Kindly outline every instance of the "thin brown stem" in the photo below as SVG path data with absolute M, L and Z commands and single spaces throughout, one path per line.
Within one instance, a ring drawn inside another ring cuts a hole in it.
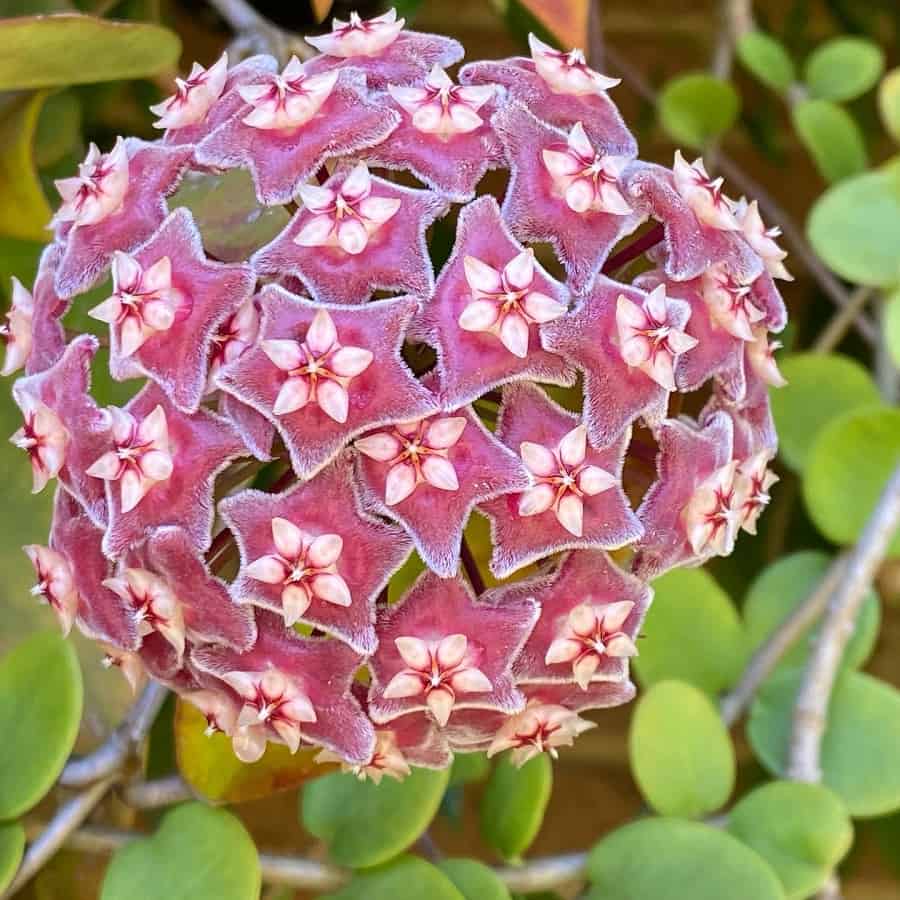
M 468 543 L 465 537 L 463 537 L 460 550 L 461 563 L 463 568 L 475 594 L 479 596 L 485 591 L 486 587 L 484 580 L 474 556 Z
M 823 354 L 832 352 L 841 342 L 857 316 L 862 312 L 872 296 L 872 288 L 863 286 L 856 289 L 851 295 L 849 304 L 839 309 L 832 317 L 811 348 L 813 352 Z
M 660 243 L 664 238 L 664 226 L 660 222 L 651 228 L 640 237 L 610 257 L 602 267 L 601 272 L 606 275 L 613 274 Z

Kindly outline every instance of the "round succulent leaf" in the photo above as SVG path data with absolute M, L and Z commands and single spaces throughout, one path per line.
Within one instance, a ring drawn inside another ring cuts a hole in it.
M 39 632 L 21 642 L 0 660 L 0 734 L 6 735 L 0 745 L 0 819 L 11 819 L 19 816 L 35 805 L 55 783 L 72 749 L 78 733 L 83 705 L 83 687 L 80 667 L 73 645 L 57 632 Z
M 676 76 L 665 84 L 659 96 L 658 105 L 661 125 L 674 142 L 697 148 L 702 148 L 729 129 L 737 120 L 740 110 L 740 97 L 731 83 L 703 72 L 695 72 Z
M 403 855 L 386 864 L 355 873 L 351 881 L 339 891 L 323 896 L 322 900 L 408 900 L 467 900 L 448 877 L 435 866 L 420 857 Z
M 900 66 L 889 71 L 880 82 L 878 93 L 878 106 L 882 121 L 886 130 L 896 141 L 900 142 Z
M 838 796 L 853 817 L 881 816 L 900 808 L 900 767 L 894 764 L 900 756 L 900 692 L 883 682 L 862 673 L 845 670 L 836 681 L 829 708 L 827 726 L 822 742 L 821 757 L 824 784 Z M 756 756 L 767 770 L 780 777 L 785 776 L 787 755 L 791 732 L 793 707 L 802 670 L 792 670 L 775 677 L 765 684 L 752 705 L 747 728 L 747 735 Z
M 884 54 L 880 47 L 872 41 L 862 38 L 845 36 L 828 40 L 815 49 L 807 59 L 804 68 L 804 79 L 811 95 L 815 98 L 837 101 L 853 100 L 874 87 L 883 72 L 884 64 Z
M 883 315 L 883 324 L 885 344 L 896 366 L 900 367 L 900 289 L 897 289 L 884 299 L 885 307 Z
M 836 353 L 823 354 L 808 352 L 783 355 L 779 360 L 779 366 L 788 384 L 770 394 L 772 411 L 779 437 L 779 452 L 786 463 L 794 470 L 802 473 L 808 461 L 811 447 L 821 431 L 830 421 L 851 410 L 880 403 L 881 399 L 877 386 L 866 368 L 852 358 Z
M 796 79 L 796 72 L 794 64 L 788 51 L 782 43 L 766 32 L 759 30 L 752 30 L 741 36 L 736 45 L 737 55 L 742 64 L 761 82 L 772 89 L 784 93 Z
M 0 892 L 4 892 L 14 878 L 23 857 L 26 839 L 24 828 L 18 821 L 0 823 Z
M 710 574 L 702 569 L 681 569 L 667 573 L 653 582 L 655 596 L 642 629 L 643 636 L 638 642 L 639 655 L 633 660 L 638 681 L 645 688 L 665 679 L 676 679 L 687 682 L 714 696 L 729 685 L 740 675 L 744 657 L 744 640 L 739 616 L 729 597 Z M 702 628 L 696 627 L 699 622 L 704 623 Z
M 520 859 L 539 832 L 552 790 L 553 773 L 549 756 L 543 753 L 533 758 L 518 769 L 512 762 L 509 754 L 504 754 L 496 764 L 487 783 L 480 807 L 480 828 L 483 839 L 507 860 L 514 861 Z
M 304 748 L 292 755 L 287 747 L 279 744 L 269 743 L 262 758 L 254 763 L 243 763 L 235 756 L 230 738 L 220 732 L 209 736 L 204 733 L 207 723 L 202 713 L 189 703 L 179 700 L 176 705 L 174 724 L 175 754 L 179 770 L 186 781 L 197 794 L 214 802 L 239 803 L 264 797 L 280 791 L 289 790 L 333 770 L 335 765 L 315 763 L 318 750 Z
M 853 839 L 853 826 L 841 801 L 829 790 L 819 785 L 784 781 L 776 781 L 761 786 L 743 797 L 730 812 L 727 827 L 729 832 L 749 846 L 769 862 L 781 881 L 788 900 L 803 900 L 816 892 L 849 850 Z
M 825 537 L 837 544 L 852 544 L 859 537 L 900 457 L 900 409 L 868 407 L 850 412 L 831 422 L 817 438 L 812 448 L 803 485 L 804 502 L 811 519 Z M 888 553 L 892 556 L 900 555 L 900 532 L 890 542 Z
M 113 855 L 105 875 L 99 900 L 254 900 L 258 900 L 261 887 L 261 875 L 258 853 L 251 837 L 237 817 L 223 809 L 214 809 L 199 803 L 187 803 L 166 813 L 154 835 L 129 842 Z
M 488 776 L 491 768 L 491 762 L 483 752 L 469 753 L 456 752 L 452 763 L 449 782 L 450 786 L 464 785 L 485 780 Z
M 68 14 L 49 17 L 41 16 L 0 19 L 0 44 L 5 48 L 0 60 L 0 91 L 73 85 L 150 76 L 177 65 L 181 50 L 181 41 L 173 31 L 156 24 L 112 21 L 76 14 Z
M 813 160 L 821 176 L 831 184 L 865 171 L 868 163 L 867 151 L 862 133 L 856 121 L 848 111 L 828 100 L 812 99 L 795 104 L 791 111 L 794 128 Z
M 454 885 L 466 900 L 510 900 L 510 893 L 505 885 L 491 868 L 476 860 L 460 858 L 442 859 L 437 865 L 440 870 Z
M 728 731 L 708 696 L 690 683 L 664 680 L 655 684 L 641 697 L 633 714 L 629 737 L 629 754 L 632 773 L 646 802 L 661 815 L 697 818 L 712 813 L 726 803 L 734 787 L 735 775 L 735 754 Z
M 781 558 L 764 569 L 750 585 L 742 608 L 748 652 L 753 653 L 768 640 L 789 614 L 807 598 L 824 576 L 831 562 L 829 555 L 819 551 L 801 551 Z M 881 617 L 879 598 L 874 590 L 869 590 L 844 653 L 843 665 L 853 668 L 860 668 L 870 656 L 878 636 Z M 793 647 L 784 655 L 775 672 L 804 666 L 820 630 L 820 622 L 805 631 Z
M 785 895 L 777 876 L 768 863 L 757 853 L 725 831 L 703 824 L 679 819 L 646 818 L 620 828 L 603 838 L 591 851 L 588 858 L 588 872 L 592 887 L 585 900 L 673 900 L 678 897 L 698 900 L 784 900 Z
M 330 856 L 336 863 L 354 868 L 374 866 L 389 860 L 413 844 L 424 832 L 436 814 L 449 780 L 449 769 L 438 771 L 416 767 L 402 782 L 386 777 L 377 785 L 370 780 L 361 781 L 351 773 L 336 773 L 324 776 L 305 785 L 301 797 L 301 820 L 307 831 L 328 845 Z
M 807 221 L 807 234 L 814 248 L 830 268 L 849 281 L 862 285 L 881 287 L 894 285 L 900 278 L 900 172 L 889 170 L 869 172 L 847 179 L 829 189 L 815 202 Z

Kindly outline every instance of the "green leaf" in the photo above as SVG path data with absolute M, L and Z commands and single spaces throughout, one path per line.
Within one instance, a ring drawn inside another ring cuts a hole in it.
M 873 677 L 846 669 L 836 681 L 828 712 L 827 727 L 822 741 L 821 760 L 824 784 L 840 797 L 850 814 L 855 817 L 881 816 L 900 808 L 900 767 L 895 764 L 900 757 L 900 692 Z M 784 777 L 792 723 L 793 706 L 802 672 L 794 670 L 778 676 L 765 684 L 753 704 L 747 728 L 747 734 L 757 758 L 773 774 Z
M 734 87 L 728 82 L 705 73 L 697 72 L 680 75 L 667 82 L 660 93 L 658 107 L 662 127 L 675 142 L 693 147 L 702 148 L 729 129 L 736 122 L 740 109 L 740 98 Z
M 13 95 L 0 100 L 0 234 L 19 239 L 45 241 L 49 235 L 46 229 L 52 214 L 41 187 L 33 157 L 32 145 L 41 108 L 47 96 L 44 91 L 31 94 Z
M 872 88 L 880 78 L 884 65 L 884 55 L 880 47 L 872 41 L 856 37 L 838 37 L 821 44 L 807 59 L 804 69 L 804 78 L 811 95 L 815 98 L 837 101 L 853 100 Z
M 808 237 L 814 248 L 830 268 L 850 282 L 877 287 L 894 286 L 900 279 L 900 174 L 890 171 L 874 171 L 848 179 L 826 191 L 813 206 L 807 222 Z
M 471 859 L 443 859 L 437 865 L 466 900 L 510 900 L 510 894 L 505 885 L 491 869 L 482 863 Z
M 900 367 L 900 288 L 884 298 L 885 306 L 883 317 L 884 338 L 888 350 L 896 366 Z
M 177 65 L 181 49 L 180 38 L 170 30 L 154 24 L 112 21 L 76 14 L 0 19 L 0 44 L 4 49 L 0 59 L 0 90 L 16 90 L 90 83 L 151 76 Z
M 269 742 L 262 759 L 250 764 L 242 762 L 235 756 L 230 738 L 220 732 L 209 736 L 205 735 L 206 720 L 200 711 L 188 702 L 177 700 L 174 725 L 175 755 L 180 773 L 196 793 L 212 801 L 223 803 L 240 803 L 268 796 L 276 792 L 293 789 L 332 770 L 333 766 L 316 763 L 317 750 L 305 748 L 292 755 L 286 746 Z
M 762 31 L 756 30 L 744 34 L 737 42 L 736 51 L 741 63 L 761 82 L 776 91 L 784 93 L 796 79 L 796 73 L 793 61 L 783 44 L 770 35 Z
M 832 792 L 818 785 L 781 781 L 776 781 L 757 788 L 739 801 L 729 815 L 728 830 L 767 860 L 781 880 L 788 900 L 803 900 L 816 892 L 849 850 L 853 840 L 853 826 L 842 804 Z
M 772 868 L 755 852 L 727 833 L 703 824 L 676 819 L 647 818 L 625 826 L 611 833 L 598 843 L 588 855 L 588 872 L 593 886 L 585 900 L 724 900 L 784 900 L 784 892 Z
M 784 557 L 764 569 L 751 584 L 744 602 L 743 611 L 748 650 L 754 651 L 767 641 L 792 610 L 803 602 L 823 577 L 831 561 L 827 554 L 819 551 L 802 551 Z M 863 666 L 871 653 L 878 636 L 881 615 L 878 597 L 874 590 L 869 590 L 844 655 L 843 664 L 852 668 Z M 820 629 L 819 623 L 804 631 L 795 645 L 784 655 L 775 672 L 804 666 Z
M 483 752 L 469 753 L 455 752 L 449 782 L 450 786 L 464 785 L 485 780 L 490 772 L 491 762 Z
M 850 412 L 831 422 L 819 435 L 812 448 L 803 487 L 805 505 L 814 524 L 828 539 L 838 544 L 849 544 L 855 542 L 872 512 L 900 456 L 900 408 L 868 407 Z M 889 555 L 900 556 L 900 532 L 890 542 Z
M 62 160 L 76 148 L 81 149 L 81 104 L 76 91 L 60 91 L 49 95 L 41 110 L 34 139 L 36 165 L 41 168 L 52 166 Z
M 824 427 L 832 420 L 851 410 L 880 403 L 881 398 L 877 386 L 866 368 L 852 358 L 837 354 L 819 354 L 810 352 L 784 355 L 779 360 L 779 366 L 788 383 L 785 387 L 772 391 L 770 397 L 773 415 L 779 437 L 779 452 L 786 463 L 794 470 L 803 472 L 808 462 L 811 447 Z
M 24 829 L 19 822 L 7 822 L 0 824 L 0 892 L 4 892 L 14 878 L 21 862 L 24 852 L 26 838 Z
M 320 900 L 467 900 L 454 885 L 452 881 L 436 867 L 425 860 L 415 856 L 403 855 L 387 864 L 355 873 L 350 883 L 338 892 L 324 896 Z
M 792 107 L 792 117 L 794 128 L 813 160 L 817 169 L 824 179 L 831 183 L 839 181 L 864 171 L 868 163 L 866 147 L 862 133 L 854 118 L 848 111 L 827 100 L 813 99 L 798 103 Z
M 6 736 L 0 744 L 0 819 L 15 818 L 27 811 L 41 799 L 56 781 L 72 749 L 79 730 L 83 699 L 81 672 L 73 646 L 57 632 L 40 632 L 20 643 L 0 661 L 0 733 Z
M 647 635 L 639 641 L 639 656 L 635 658 L 634 665 L 638 679 L 645 688 L 661 680 L 676 679 L 687 682 L 710 694 L 716 694 L 731 684 L 739 676 L 743 663 L 743 636 L 739 617 L 730 599 L 708 572 L 701 569 L 683 569 L 670 572 L 653 582 L 655 597 L 642 630 Z M 698 622 L 704 622 L 702 630 L 695 626 Z
M 886 73 L 879 86 L 878 95 L 878 106 L 882 121 L 886 130 L 896 141 L 900 142 L 900 66 Z
M 106 872 L 99 900 L 245 900 L 257 900 L 262 886 L 258 853 L 251 837 L 237 818 L 223 809 L 214 809 L 198 803 L 188 803 L 166 813 L 155 835 L 133 841 L 114 853 Z
M 632 773 L 646 802 L 661 815 L 697 818 L 713 812 L 726 803 L 734 787 L 735 773 L 735 757 L 729 734 L 712 702 L 702 691 L 685 682 L 663 681 L 654 685 L 641 698 L 633 714 L 629 739 L 629 754 Z
M 339 864 L 357 868 L 373 866 L 390 859 L 413 844 L 426 829 L 436 814 L 449 779 L 449 770 L 413 769 L 412 773 L 401 782 L 386 777 L 378 786 L 370 781 L 361 781 L 349 773 L 337 773 L 325 776 L 305 785 L 301 801 L 301 818 L 306 830 L 327 843 L 331 858 Z
M 488 781 L 480 806 L 480 828 L 484 840 L 508 860 L 517 861 L 538 835 L 551 794 L 553 775 L 549 755 L 542 754 L 530 760 L 520 768 L 515 768 L 507 753 L 499 759 Z

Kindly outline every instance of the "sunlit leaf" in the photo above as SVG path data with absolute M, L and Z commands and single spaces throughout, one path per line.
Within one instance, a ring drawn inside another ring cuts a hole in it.
M 757 853 L 726 832 L 707 825 L 678 819 L 646 818 L 618 829 L 605 837 L 591 851 L 588 861 L 588 873 L 593 886 L 585 900 L 672 900 L 684 898 L 701 900 L 784 900 L 784 893 L 775 872 Z
M 659 96 L 658 107 L 662 127 L 675 142 L 698 148 L 702 148 L 712 140 L 727 131 L 737 119 L 740 109 L 740 98 L 734 87 L 728 82 L 705 73 L 696 72 L 677 76 L 666 83 Z
M 836 182 L 862 172 L 867 167 L 867 153 L 861 130 L 852 115 L 843 108 L 828 100 L 812 99 L 795 104 L 792 108 L 792 117 L 795 130 L 812 158 L 820 174 L 829 182 Z
M 4 891 L 12 881 L 20 864 L 24 852 L 25 842 L 25 830 L 19 822 L 7 822 L 0 825 L 0 892 Z
M 51 210 L 40 185 L 33 155 L 33 141 L 41 108 L 47 93 L 39 93 L 15 95 L 0 100 L 0 233 L 14 238 L 38 241 L 47 239 L 50 234 L 45 230 L 51 218 Z
M 170 30 L 155 24 L 113 21 L 75 14 L 0 19 L 0 91 L 72 85 L 150 76 L 176 65 L 181 51 L 180 38 Z
M 846 414 L 831 422 L 820 434 L 812 447 L 803 485 L 803 494 L 806 507 L 814 524 L 830 540 L 839 544 L 851 544 L 859 537 L 900 457 L 900 409 L 869 407 Z M 893 556 L 900 554 L 900 534 L 896 534 L 890 544 L 888 553 Z
M 883 71 L 884 55 L 880 47 L 872 41 L 860 37 L 843 36 L 829 40 L 822 44 L 809 56 L 804 67 L 804 78 L 811 95 L 816 98 L 838 101 L 852 100 L 874 87 Z
M 804 900 L 819 889 L 850 848 L 853 837 L 853 827 L 843 805 L 832 792 L 818 785 L 783 781 L 778 781 L 761 786 L 743 797 L 730 812 L 727 826 L 729 831 L 768 861 L 782 882 L 788 900 Z
M 350 883 L 337 892 L 323 896 L 321 900 L 468 900 L 459 891 L 448 877 L 432 864 L 419 857 L 403 855 L 387 864 L 355 873 Z
M 665 681 L 656 684 L 641 697 L 633 714 L 629 739 L 629 753 L 632 773 L 648 805 L 663 815 L 697 818 L 713 812 L 725 804 L 733 790 L 735 775 L 735 757 L 729 734 L 712 702 L 702 691 L 685 682 Z
M 878 105 L 882 121 L 886 130 L 896 141 L 900 142 L 900 66 L 887 73 L 880 83 L 878 93 Z
M 737 54 L 742 64 L 760 81 L 776 91 L 783 92 L 796 80 L 795 66 L 787 50 L 783 44 L 766 32 L 755 30 L 742 35 L 736 46 Z
M 779 452 L 786 463 L 799 472 L 804 471 L 809 459 L 811 447 L 822 430 L 830 421 L 852 410 L 877 404 L 881 401 L 880 394 L 868 370 L 856 360 L 840 354 L 822 354 L 810 352 L 784 355 L 779 358 L 779 367 L 788 382 L 787 386 L 771 392 L 770 400 L 779 438 Z
M 189 803 L 176 808 L 165 815 L 157 831 L 152 836 L 135 840 L 116 852 L 110 861 L 102 887 L 101 900 L 239 900 L 258 900 L 261 882 L 258 853 L 252 839 L 238 819 L 227 811 L 208 807 L 198 803 Z
M 82 710 L 83 692 L 80 667 L 72 644 L 56 632 L 40 632 L 21 642 L 0 660 L 0 732 L 4 737 L 0 744 L 0 819 L 16 818 L 34 806 L 54 784 L 71 751 L 78 733 Z
M 589 0 L 554 0 L 550 3 L 545 0 L 519 0 L 520 4 L 526 9 L 552 34 L 557 38 L 563 48 L 585 48 L 587 43 Z
M 510 900 L 510 894 L 505 885 L 491 869 L 482 863 L 472 859 L 444 859 L 436 864 L 440 870 L 454 885 L 466 900 Z
M 900 692 L 889 685 L 870 676 L 846 669 L 836 681 L 828 710 L 827 723 L 821 747 L 821 764 L 824 784 L 840 797 L 850 814 L 855 817 L 881 816 L 900 808 L 900 768 L 895 764 L 900 755 Z M 765 685 L 753 703 L 746 733 L 757 757 L 772 774 L 784 777 L 791 733 L 793 712 L 801 671 L 793 670 L 776 677 Z
M 501 757 L 491 773 L 480 806 L 481 833 L 485 841 L 500 853 L 505 859 L 516 861 L 525 852 L 539 832 L 552 790 L 552 767 L 548 754 L 542 754 L 532 759 L 520 768 L 515 767 L 507 754 Z
M 286 746 L 269 743 L 262 759 L 252 764 L 242 763 L 235 755 L 229 738 L 220 732 L 208 737 L 203 733 L 207 723 L 203 715 L 189 703 L 178 701 L 175 715 L 175 747 L 179 770 L 184 778 L 198 794 L 217 802 L 238 803 L 267 796 L 278 791 L 291 789 L 330 770 L 334 766 L 317 764 L 314 760 L 318 750 L 302 749 L 292 756 Z
M 355 868 L 374 866 L 389 860 L 413 844 L 427 828 L 437 811 L 449 779 L 449 769 L 439 771 L 415 768 L 403 781 L 385 777 L 378 786 L 370 780 L 361 781 L 352 774 L 337 773 L 325 776 L 304 786 L 301 799 L 301 819 L 306 830 L 326 843 L 331 857 L 337 863 Z

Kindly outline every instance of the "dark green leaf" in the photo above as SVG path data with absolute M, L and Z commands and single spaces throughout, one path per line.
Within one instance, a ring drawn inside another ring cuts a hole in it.
M 81 104 L 75 91 L 60 91 L 49 95 L 41 110 L 34 139 L 34 152 L 36 164 L 41 168 L 55 165 L 76 149 L 81 150 Z
M 697 72 L 680 75 L 667 82 L 659 96 L 658 107 L 662 127 L 676 143 L 701 148 L 730 128 L 737 119 L 740 109 L 740 98 L 733 86 L 728 82 L 704 73 Z
M 781 880 L 788 900 L 803 900 L 817 891 L 850 848 L 853 837 L 853 827 L 843 805 L 832 792 L 818 785 L 781 781 L 777 781 L 758 788 L 741 799 L 729 815 L 728 830 L 767 860 Z
M 848 413 L 833 421 L 820 433 L 812 448 L 803 487 L 805 505 L 814 524 L 830 540 L 839 544 L 851 544 L 858 538 L 900 457 L 900 409 L 869 407 Z M 889 555 L 900 555 L 900 534 L 896 534 L 889 547 Z
M 466 900 L 510 900 L 510 895 L 505 885 L 491 869 L 482 863 L 471 859 L 443 859 L 436 865 L 454 885 Z
M 349 884 L 339 891 L 325 896 L 321 900 L 467 900 L 446 876 L 433 865 L 418 857 L 403 855 L 385 865 L 355 873 Z
M 19 822 L 7 822 L 0 825 L 0 892 L 4 891 L 14 878 L 20 864 L 24 852 L 25 842 L 25 830 Z
M 772 410 L 779 437 L 779 451 L 784 460 L 796 471 L 802 472 L 807 464 L 811 447 L 823 428 L 832 420 L 851 410 L 880 403 L 881 398 L 878 389 L 867 369 L 850 357 L 837 354 L 819 354 L 810 352 L 785 355 L 779 359 L 779 366 L 788 383 L 785 387 L 772 391 L 770 395 Z
M 784 93 L 796 79 L 795 65 L 783 44 L 770 35 L 762 31 L 756 30 L 744 34 L 737 43 L 737 54 L 742 64 L 760 81 L 774 90 Z
M 639 656 L 634 660 L 636 674 L 641 684 L 646 687 L 664 679 L 676 679 L 685 681 L 711 694 L 715 694 L 731 684 L 740 673 L 743 663 L 743 636 L 739 617 L 729 597 L 706 571 L 699 569 L 674 570 L 653 582 L 655 597 L 642 630 L 645 636 L 639 641 Z M 704 629 L 698 629 L 695 623 L 703 621 Z
M 849 112 L 831 101 L 816 99 L 799 102 L 792 107 L 792 116 L 795 129 L 823 178 L 832 183 L 863 172 L 868 164 L 867 153 L 861 130 Z
M 588 872 L 593 886 L 585 900 L 727 900 L 784 900 L 784 892 L 772 868 L 755 852 L 727 833 L 702 824 L 678 819 L 647 818 L 618 829 L 599 842 L 589 854 Z
M 804 69 L 804 79 L 812 96 L 816 98 L 838 101 L 852 100 L 874 87 L 881 75 L 884 65 L 884 55 L 880 47 L 872 41 L 857 37 L 838 37 L 822 43 L 807 59 Z
M 629 753 L 632 773 L 648 805 L 663 815 L 696 818 L 712 813 L 726 803 L 734 787 L 735 773 L 735 757 L 729 734 L 712 702 L 702 691 L 685 682 L 663 681 L 652 686 L 641 698 L 633 714 L 629 739 Z
M 117 22 L 76 14 L 0 19 L 0 44 L 4 49 L 0 59 L 0 90 L 16 90 L 70 85 L 150 76 L 177 65 L 182 43 L 174 32 L 154 24 Z
M 0 733 L 6 736 L 0 744 L 0 819 L 16 818 L 34 806 L 54 784 L 71 751 L 78 733 L 82 711 L 83 691 L 80 667 L 72 644 L 56 632 L 40 632 L 20 643 L 0 661 Z
M 223 809 L 214 809 L 198 803 L 189 803 L 176 808 L 166 814 L 154 835 L 131 842 L 114 854 L 107 869 L 100 900 L 236 900 L 258 900 L 261 886 L 261 875 L 257 850 L 250 836 L 237 818 Z
M 900 757 L 900 693 L 890 686 L 870 676 L 845 669 L 836 682 L 829 709 L 827 726 L 822 743 L 821 758 L 824 784 L 840 797 L 850 814 L 856 817 L 881 816 L 900 807 L 900 767 L 894 764 Z M 794 669 L 776 677 L 765 685 L 752 706 L 747 729 L 748 737 L 759 761 L 773 774 L 784 777 L 792 720 L 793 706 L 801 673 Z
M 361 781 L 351 774 L 337 773 L 325 776 L 305 785 L 301 800 L 301 814 L 303 825 L 309 832 L 327 843 L 331 857 L 337 863 L 355 868 L 369 867 L 385 862 L 412 845 L 426 829 L 436 814 L 449 779 L 449 770 L 416 769 L 402 782 L 386 777 L 378 786 L 371 781 Z
M 532 759 L 519 769 L 515 767 L 506 753 L 499 760 L 490 776 L 480 807 L 480 823 L 482 838 L 508 860 L 517 861 L 531 844 L 539 832 L 552 790 L 553 773 L 549 755 L 542 754 Z

